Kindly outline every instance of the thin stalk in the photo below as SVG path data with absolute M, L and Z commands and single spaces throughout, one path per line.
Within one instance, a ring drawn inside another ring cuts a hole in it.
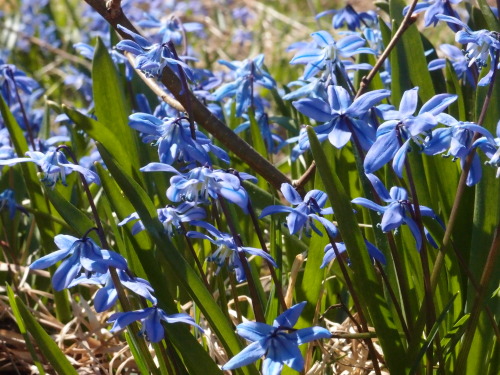
M 258 322 L 265 322 L 265 317 L 263 311 L 262 302 L 259 297 L 256 287 L 255 282 L 253 279 L 247 259 L 242 251 L 236 250 L 243 267 L 243 269 L 247 279 L 249 291 L 252 299 L 252 305 L 255 317 Z M 220 195 L 218 200 L 221 206 L 223 212 L 226 217 L 226 222 L 228 226 L 233 237 L 237 247 L 241 247 L 242 245 L 241 239 L 235 227 L 230 213 L 226 203 Z
M 244 320 L 242 320 L 242 315 L 241 310 L 239 304 L 238 294 L 237 291 L 236 280 L 234 275 L 232 272 L 228 272 L 229 281 L 230 283 L 232 296 L 234 301 L 235 311 L 236 309 L 237 319 L 238 323 L 240 323 Z M 227 264 L 227 259 L 226 262 Z
M 338 262 L 347 287 L 349 291 L 358 314 L 362 330 L 365 332 L 368 332 L 368 326 L 365 318 L 363 312 L 361 303 L 359 300 L 354 287 L 351 280 L 346 266 L 344 262 L 333 238 L 328 233 L 329 240 L 332 247 L 336 256 Z M 374 370 L 377 375 L 381 375 L 381 371 L 379 365 L 377 355 L 375 348 L 371 339 L 364 339 L 365 342 L 368 348 L 372 361 L 374 368 Z
M 278 299 L 281 305 L 282 311 L 287 310 L 287 306 L 284 298 L 283 291 L 283 287 L 281 281 L 278 277 L 273 266 L 270 262 L 266 260 L 266 262 L 270 271 L 271 276 L 275 285 L 275 290 L 277 294 Z M 250 200 L 249 199 L 247 207 L 258 238 L 261 246 L 264 251 L 269 254 L 270 253 L 268 249 L 258 222 L 258 220 Z
M 25 110 L 24 105 L 19 94 L 19 89 L 18 89 L 16 81 L 14 77 L 12 69 L 8 68 L 7 71 L 14 85 L 14 89 L 16 96 L 16 98 L 19 104 L 21 112 L 26 128 L 28 136 L 29 141 L 33 151 L 37 150 L 34 137 L 33 130 L 29 121 Z
M 186 231 L 186 226 L 184 223 L 180 223 L 184 233 L 184 237 L 186 241 L 187 245 L 192 257 L 193 257 L 198 269 L 203 282 L 207 288 L 207 290 L 211 290 L 205 273 L 203 269 L 203 266 L 200 261 L 198 257 L 191 241 L 190 238 L 185 235 Z
M 492 275 L 495 270 L 495 263 L 498 257 L 500 250 L 500 225 L 497 225 L 492 243 L 481 278 L 479 286 L 479 290 L 474 300 L 471 311 L 470 317 L 467 323 L 467 327 L 465 332 L 460 351 L 458 355 L 456 367 L 456 374 L 459 375 L 465 374 L 469 352 L 472 345 L 473 340 L 476 333 L 476 329 L 483 306 L 490 281 Z

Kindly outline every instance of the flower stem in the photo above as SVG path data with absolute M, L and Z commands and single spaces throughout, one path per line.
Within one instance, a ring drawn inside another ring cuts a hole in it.
M 248 285 L 249 290 L 252 301 L 252 305 L 255 317 L 258 322 L 265 322 L 262 304 L 254 281 L 251 272 L 247 259 L 244 254 L 244 252 L 237 249 L 237 253 L 241 262 L 245 274 L 247 279 Z M 228 226 L 233 237 L 237 247 L 241 247 L 243 245 L 240 237 L 233 222 L 231 214 L 224 199 L 220 195 L 218 199 L 221 206 L 223 212 L 226 218 L 226 222 Z

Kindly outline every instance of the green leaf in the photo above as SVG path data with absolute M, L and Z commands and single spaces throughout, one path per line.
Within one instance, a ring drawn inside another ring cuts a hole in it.
M 420 362 L 431 345 L 438 332 L 440 324 L 442 323 L 446 316 L 449 311 L 453 305 L 454 300 L 458 294 L 456 293 L 451 299 L 446 306 L 437 319 L 430 331 L 426 339 L 424 344 L 421 348 L 413 364 L 411 369 L 410 374 L 411 375 L 415 374 L 418 370 L 420 366 Z
M 18 325 L 24 325 L 26 331 L 30 333 L 38 344 L 40 350 L 57 373 L 64 375 L 69 375 L 73 374 L 76 375 L 78 374 L 64 354 L 59 348 L 52 337 L 47 334 L 42 326 L 38 322 L 33 315 L 24 304 L 20 298 L 16 296 L 11 304 L 16 306 L 20 319 L 18 319 Z
M 500 24 L 498 19 L 493 12 L 490 6 L 486 0 L 478 0 L 478 4 L 482 14 L 484 17 L 488 25 L 488 29 L 492 31 L 495 31 L 500 32 Z
M 312 127 L 307 127 L 308 136 L 316 165 L 335 213 L 337 219 L 339 230 L 346 245 L 347 251 L 351 260 L 354 273 L 353 281 L 356 291 L 360 296 L 366 307 L 366 316 L 370 316 L 383 350 L 387 366 L 392 373 L 405 375 L 408 365 L 405 360 L 405 352 L 390 310 L 382 292 L 384 288 L 376 275 L 363 238 L 360 228 L 354 215 L 351 203 L 340 180 L 330 166 L 319 141 Z
M 26 327 L 23 321 L 18 307 L 16 302 L 14 293 L 11 287 L 7 283 L 6 287 L 10 305 L 11 308 L 19 328 L 20 332 L 23 336 L 27 347 L 34 362 L 34 363 L 38 370 L 41 375 L 45 374 L 42 363 L 40 361 L 33 345 L 31 338 L 28 334 Z

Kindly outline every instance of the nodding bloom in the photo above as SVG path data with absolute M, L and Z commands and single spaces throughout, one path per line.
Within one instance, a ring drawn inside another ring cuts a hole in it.
M 422 133 L 427 133 L 439 123 L 439 115 L 451 104 L 457 99 L 458 95 L 446 94 L 440 94 L 436 95 L 427 101 L 421 108 L 417 115 L 414 116 L 418 102 L 418 87 L 405 91 L 400 103 L 399 111 L 393 110 L 388 110 L 383 113 L 383 117 L 387 121 L 380 125 L 376 132 L 376 139 L 366 155 L 364 163 L 365 174 L 374 173 L 393 158 L 393 169 L 399 177 L 402 177 L 404 164 L 409 146 L 412 139 L 419 144 L 423 143 Z
M 457 121 L 456 119 L 449 115 L 443 113 L 439 115 L 439 121 L 447 127 L 433 130 L 431 135 L 426 138 L 424 144 L 423 152 L 428 155 L 432 155 L 441 154 L 448 150 L 448 152 L 442 156 L 447 157 L 451 156 L 453 161 L 459 158 L 463 169 L 463 167 L 467 156 L 472 148 L 474 133 L 477 132 L 487 138 L 489 141 L 494 143 L 494 139 L 490 132 L 485 128 L 474 123 Z M 467 186 L 472 186 L 478 183 L 482 177 L 481 163 L 478 155 L 474 154 L 473 160 L 471 166 L 466 182 Z
M 158 44 L 159 43 L 152 44 L 146 39 L 140 35 L 133 32 L 118 24 L 118 28 L 123 32 L 131 36 L 134 40 L 121 40 L 116 46 L 117 49 L 129 52 L 136 56 L 136 68 L 142 71 L 148 76 L 158 78 L 160 77 L 164 67 L 167 66 L 180 76 L 181 70 L 183 70 L 187 77 L 191 78 L 192 75 L 190 67 L 185 63 L 179 59 L 175 55 L 166 43 Z
M 291 184 L 286 183 L 281 184 L 281 191 L 286 200 L 297 207 L 291 207 L 279 205 L 274 205 L 264 208 L 260 216 L 262 218 L 268 215 L 278 213 L 288 213 L 287 219 L 287 226 L 291 235 L 299 233 L 300 238 L 304 230 L 307 237 L 311 237 L 311 229 L 321 236 L 323 235 L 315 225 L 313 220 L 317 221 L 324 226 L 328 233 L 334 238 L 337 234 L 337 229 L 334 224 L 320 215 L 326 215 L 333 214 L 333 208 L 323 208 L 328 198 L 326 194 L 319 190 L 312 190 L 307 193 L 303 200 Z
M 204 208 L 198 207 L 192 202 L 185 202 L 176 207 L 169 205 L 164 208 L 157 209 L 158 218 L 162 224 L 167 234 L 170 238 L 182 231 L 182 222 L 189 222 L 195 220 L 201 220 L 205 218 L 206 214 Z M 136 211 L 117 224 L 120 226 L 124 225 L 130 221 L 140 219 Z M 132 228 L 132 234 L 134 235 L 145 229 L 145 228 L 141 220 L 140 220 L 134 224 Z
M 485 163 L 498 168 L 497 170 L 496 177 L 499 178 L 500 176 L 500 120 L 497 125 L 496 134 L 497 137 L 494 140 L 489 137 L 482 137 L 477 140 L 472 147 L 479 147 L 486 155 L 490 160 Z
M 209 152 L 211 152 L 217 157 L 226 163 L 229 163 L 229 157 L 226 152 L 217 146 L 213 145 L 211 141 L 206 135 L 195 129 L 196 140 L 192 138 L 191 134 L 189 120 L 185 117 L 167 117 L 160 119 L 155 116 L 145 113 L 138 112 L 129 116 L 130 121 L 129 125 L 133 128 L 143 133 L 143 142 L 148 143 L 154 142 L 154 145 L 158 147 L 158 152 L 160 163 L 171 164 L 177 161 L 185 163 L 189 165 L 197 162 L 203 165 L 207 164 L 212 165 Z
M 293 327 L 297 322 L 306 302 L 302 302 L 293 306 L 281 314 L 274 320 L 273 325 L 257 322 L 246 322 L 239 324 L 236 328 L 239 335 L 252 343 L 226 363 L 221 370 L 230 370 L 248 365 L 264 356 L 265 358 L 262 364 L 262 375 L 280 375 L 284 365 L 286 365 L 299 372 L 303 370 L 305 365 L 304 360 L 298 346 L 316 340 L 331 338 L 331 333 L 326 329 L 318 326 L 300 329 L 294 329 Z
M 311 34 L 311 35 L 317 47 L 306 46 L 305 48 L 299 50 L 289 63 L 292 64 L 306 64 L 303 79 L 306 80 L 314 76 L 321 70 L 327 69 L 331 76 L 335 76 L 334 68 L 336 64 L 340 64 L 340 58 L 344 58 L 351 57 L 360 53 L 367 53 L 372 54 L 376 53 L 370 48 L 362 47 L 366 44 L 366 40 L 357 35 L 349 35 L 336 42 L 331 35 L 326 31 L 322 30 Z
M 83 274 L 73 280 L 68 286 L 68 288 L 81 284 L 104 285 L 103 287 L 98 290 L 94 297 L 94 307 L 97 312 L 102 312 L 108 310 L 114 306 L 118 299 L 118 293 L 116 289 L 109 270 L 104 274 L 94 274 L 90 276 Z M 148 300 L 153 304 L 157 304 L 157 299 L 153 296 L 154 291 L 149 282 L 141 278 L 131 276 L 127 270 L 117 270 L 117 274 L 121 285 L 132 291 L 142 297 Z
M 464 52 L 466 58 L 469 62 L 469 66 L 476 63 L 479 69 L 484 68 L 487 64 L 488 55 L 491 56 L 492 61 L 495 61 L 495 55 L 500 49 L 499 33 L 498 32 L 486 30 L 472 31 L 465 23 L 458 19 L 447 15 L 438 15 L 436 16 L 439 20 L 458 25 L 464 30 L 457 31 L 455 38 L 456 42 L 463 44 L 467 44 L 466 49 Z
M 362 24 L 366 26 L 377 22 L 376 19 L 377 18 L 376 13 L 372 12 L 358 12 L 350 5 L 348 5 L 343 8 L 338 10 L 334 9 L 324 11 L 317 14 L 315 18 L 318 19 L 324 16 L 333 14 L 332 21 L 332 26 L 335 30 L 346 26 L 349 30 L 354 31 L 360 28 Z
M 66 258 L 55 272 L 52 279 L 52 283 L 55 290 L 59 291 L 69 287 L 73 280 L 79 276 L 82 269 L 88 277 L 94 273 L 105 274 L 110 267 L 124 270 L 127 269 L 127 262 L 121 255 L 113 251 L 101 249 L 92 239 L 86 236 L 80 239 L 69 235 L 57 235 L 53 240 L 60 249 L 37 260 L 30 265 L 30 269 L 44 269 L 49 267 Z
M 472 73 L 468 66 L 468 62 L 466 58 L 458 47 L 448 44 L 442 44 L 439 48 L 446 56 L 450 61 L 456 74 L 459 79 L 466 79 L 469 84 L 474 84 L 474 81 Z M 429 71 L 445 68 L 446 66 L 446 59 L 436 59 L 428 63 Z
M 258 111 L 263 112 L 263 105 L 254 86 L 260 86 L 270 90 L 276 87 L 276 82 L 267 71 L 263 68 L 264 59 L 264 55 L 261 54 L 253 59 L 247 59 L 243 61 L 234 61 L 230 62 L 223 60 L 219 60 L 218 62 L 229 68 L 235 80 L 225 84 L 218 88 L 212 95 L 213 99 L 219 101 L 228 97 L 234 97 L 236 102 L 236 116 L 241 118 L 243 114 L 249 107 L 253 107 Z
M 346 89 L 340 86 L 336 86 L 330 85 L 327 90 L 328 96 L 328 102 L 318 98 L 304 98 L 292 103 L 303 114 L 317 121 L 327 123 L 313 128 L 321 141 L 327 137 L 332 145 L 337 148 L 342 148 L 348 143 L 354 133 L 362 148 L 366 150 L 372 145 L 375 138 L 375 129 L 367 122 L 364 119 L 371 108 L 390 95 L 390 90 L 376 90 L 363 94 L 353 102 Z M 309 141 L 302 141 L 302 148 L 309 147 Z M 299 137 L 299 145 L 301 141 Z
M 24 214 L 28 214 L 27 210 L 16 202 L 14 195 L 14 191 L 10 189 L 6 189 L 0 193 L 0 211 L 1 211 L 6 208 L 9 212 L 9 219 L 13 219 L 17 210 L 18 210 L 24 213 Z
M 256 178 L 248 174 L 242 172 L 238 175 L 221 170 L 214 170 L 207 166 L 194 168 L 185 174 L 181 173 L 171 166 L 166 164 L 158 163 L 151 163 L 139 170 L 146 172 L 156 172 L 161 171 L 177 174 L 170 179 L 170 186 L 167 190 L 167 198 L 174 202 L 186 201 L 196 203 L 209 203 L 209 198 L 216 199 L 220 196 L 237 205 L 247 214 L 248 198 L 248 194 L 241 184 L 241 180 L 252 180 L 256 181 Z
M 208 231 L 212 237 L 196 231 L 190 231 L 186 233 L 186 237 L 206 239 L 218 247 L 206 260 L 218 264 L 217 274 L 226 263 L 230 269 L 235 271 L 237 281 L 242 282 L 246 280 L 246 277 L 243 266 L 240 259 L 239 254 L 241 252 L 262 257 L 270 263 L 273 267 L 277 267 L 277 265 L 273 258 L 266 252 L 260 249 L 238 245 L 240 241 L 236 241 L 232 235 L 220 231 L 212 225 L 201 221 L 192 221 L 190 224 L 194 226 L 198 226 Z
M 100 184 L 100 180 L 97 174 L 94 172 L 77 164 L 70 163 L 62 151 L 52 149 L 44 153 L 37 151 L 29 151 L 25 154 L 29 157 L 19 158 L 0 160 L 0 165 L 4 165 L 11 166 L 23 162 L 33 162 L 38 165 L 44 174 L 42 180 L 48 187 L 54 187 L 56 182 L 60 179 L 65 186 L 66 184 L 66 175 L 75 171 L 83 175 L 88 183 L 93 183 Z
M 128 325 L 139 320 L 142 324 L 142 329 L 140 330 L 140 334 L 145 336 L 148 341 L 155 343 L 160 341 L 164 338 L 165 332 L 162 321 L 172 324 L 173 323 L 185 323 L 196 327 L 203 332 L 203 329 L 196 323 L 192 317 L 184 313 L 180 313 L 168 315 L 160 308 L 156 306 L 157 305 L 140 310 L 125 312 L 119 312 L 110 316 L 107 323 L 113 323 L 113 326 L 109 332 L 115 332 L 125 328 Z
M 365 239 L 365 242 L 370 258 L 379 262 L 384 265 L 386 265 L 386 259 L 383 253 L 375 246 L 371 243 Z M 324 255 L 322 263 L 320 269 L 326 267 L 332 260 L 336 258 L 336 254 L 331 243 L 330 243 L 325 246 L 324 251 Z M 347 251 L 347 249 L 344 242 L 335 242 L 339 255 Z
M 177 16 L 171 16 L 164 22 L 162 22 L 149 13 L 145 13 L 146 18 L 138 22 L 138 25 L 143 28 L 157 28 L 159 29 L 157 33 L 161 39 L 161 44 L 170 41 L 177 45 L 181 45 L 184 41 L 185 32 L 199 32 L 203 31 L 203 24 L 196 22 L 189 22 L 183 23 Z
M 16 100 L 16 88 L 17 88 L 28 94 L 31 94 L 33 90 L 39 87 L 39 85 L 35 80 L 31 78 L 11 64 L 6 64 L 0 57 L 0 95 L 2 95 L 8 105 L 12 105 Z
M 415 239 L 418 251 L 420 251 L 422 244 L 422 239 L 418 225 L 414 220 L 415 207 L 409 199 L 407 191 L 403 188 L 399 187 L 392 187 L 389 193 L 382 182 L 373 174 L 366 174 L 380 198 L 389 205 L 382 206 L 367 199 L 362 197 L 353 199 L 352 203 L 357 204 L 375 211 L 383 215 L 380 225 L 383 232 L 387 232 L 398 228 L 404 224 L 408 225 Z M 425 216 L 430 217 L 436 220 L 443 226 L 442 222 L 432 209 L 422 205 L 419 206 L 421 216 Z M 424 226 L 424 231 L 427 238 L 433 247 L 437 248 L 437 245 Z
M 454 18 L 459 19 L 457 12 L 453 9 L 451 5 L 458 4 L 463 0 L 425 0 L 422 2 L 418 2 L 412 14 L 417 14 L 421 12 L 425 11 L 424 22 L 426 28 L 431 25 L 436 26 L 439 20 L 439 15 L 446 15 Z M 448 23 L 448 26 L 456 33 L 460 28 L 454 23 Z M 403 11 L 403 15 L 407 16 L 406 15 L 410 7 L 411 6 L 406 6 Z

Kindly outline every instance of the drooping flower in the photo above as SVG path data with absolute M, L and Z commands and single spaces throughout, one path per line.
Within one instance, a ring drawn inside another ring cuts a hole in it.
M 105 286 L 98 290 L 94 297 L 94 307 L 97 312 L 102 312 L 108 310 L 114 306 L 118 299 L 118 293 L 109 271 L 105 274 L 97 274 L 89 275 L 83 274 L 73 280 L 68 286 L 68 289 L 76 285 L 84 284 L 99 285 L 103 285 Z M 147 280 L 137 277 L 131 277 L 127 270 L 117 270 L 117 274 L 119 278 L 121 285 L 132 291 L 142 297 L 154 304 L 158 303 L 156 297 L 152 294 L 154 291 L 150 284 Z
M 134 40 L 121 40 L 116 46 L 117 49 L 129 52 L 136 56 L 136 64 L 135 68 L 141 70 L 147 75 L 151 77 L 159 78 L 164 67 L 167 66 L 180 76 L 182 70 L 189 79 L 191 76 L 191 71 L 189 66 L 184 62 L 176 58 L 176 56 L 170 49 L 166 43 L 159 44 L 157 43 L 152 44 L 146 39 L 140 35 L 133 32 L 118 24 L 118 28 L 123 32 L 131 36 Z
M 425 28 L 431 25 L 436 26 L 439 20 L 438 15 L 445 15 L 459 19 L 457 12 L 453 9 L 452 4 L 454 5 L 459 3 L 463 0 L 425 0 L 422 2 L 418 2 L 412 14 L 417 14 L 421 12 L 425 11 L 424 22 Z M 448 26 L 456 33 L 459 29 L 455 23 L 448 23 Z M 406 15 L 410 7 L 411 6 L 406 6 L 403 11 L 403 15 L 407 16 Z
M 331 35 L 326 31 L 322 30 L 311 34 L 317 47 L 312 47 L 308 45 L 304 48 L 299 50 L 289 63 L 292 64 L 306 64 L 303 79 L 306 80 L 312 77 L 321 70 L 326 68 L 332 77 L 335 75 L 334 69 L 335 65 L 339 65 L 342 58 L 352 57 L 357 54 L 362 53 L 374 54 L 375 53 L 371 48 L 363 47 L 366 43 L 365 39 L 357 35 L 349 35 L 336 42 Z
M 375 246 L 371 243 L 365 239 L 365 243 L 369 254 L 372 260 L 376 260 L 377 261 L 386 266 L 386 259 L 383 253 Z M 336 254 L 331 243 L 330 243 L 325 246 L 324 251 L 324 255 L 322 263 L 320 269 L 326 267 L 332 260 L 336 258 Z M 335 242 L 339 255 L 347 251 L 346 246 L 344 242 Z
M 318 326 L 300 329 L 293 328 L 307 302 L 302 302 L 293 306 L 284 312 L 275 319 L 272 326 L 264 323 L 256 322 L 246 322 L 242 323 L 237 326 L 237 333 L 244 338 L 252 343 L 226 363 L 222 368 L 224 370 L 229 370 L 245 366 L 256 361 L 264 356 L 265 358 L 262 364 L 262 375 L 277 375 L 281 374 L 284 364 L 299 372 L 303 370 L 305 363 L 298 346 L 312 341 L 331 337 L 331 333 L 326 329 Z
M 260 216 L 262 218 L 271 214 L 280 213 L 288 213 L 287 220 L 287 227 L 292 235 L 299 233 L 300 238 L 304 229 L 307 237 L 311 236 L 311 229 L 321 236 L 323 235 L 315 225 L 313 220 L 315 220 L 324 226 L 328 233 L 334 238 L 337 234 L 337 229 L 334 224 L 321 215 L 326 215 L 333 214 L 333 208 L 323 208 L 328 198 L 326 193 L 319 190 L 312 190 L 307 193 L 303 200 L 291 184 L 285 183 L 281 184 L 281 191 L 286 200 L 297 207 L 291 207 L 279 205 L 274 205 L 264 208 Z
M 189 122 L 186 117 L 165 117 L 161 120 L 155 116 L 145 113 L 138 112 L 129 116 L 130 121 L 129 125 L 133 128 L 143 133 L 143 142 L 148 143 L 154 142 L 158 149 L 159 159 L 161 163 L 172 164 L 177 161 L 183 162 L 189 165 L 197 162 L 203 165 L 207 164 L 212 165 L 208 152 L 212 153 L 226 163 L 229 163 L 229 157 L 225 151 L 213 144 L 207 136 L 198 130 L 195 130 L 196 139 L 192 139 Z
M 316 20 L 324 16 L 333 14 L 332 21 L 332 27 L 335 29 L 339 29 L 345 26 L 351 31 L 355 31 L 360 28 L 362 24 L 367 25 L 371 24 L 376 22 L 376 14 L 373 12 L 358 12 L 349 4 L 341 9 L 332 9 L 324 11 L 316 15 Z
M 185 323 L 196 327 L 203 332 L 203 329 L 196 323 L 192 317 L 184 313 L 180 313 L 168 315 L 160 308 L 156 306 L 153 306 L 140 310 L 125 312 L 119 312 L 112 315 L 108 320 L 109 323 L 114 323 L 110 331 L 111 332 L 115 332 L 125 328 L 125 327 L 133 322 L 140 320 L 143 326 L 139 334 L 144 334 L 147 340 L 154 343 L 161 341 L 164 338 L 165 332 L 162 321 L 172 324 L 173 323 Z
M 61 264 L 54 274 L 52 280 L 53 287 L 57 291 L 67 288 L 75 278 L 79 276 L 82 269 L 89 275 L 93 273 L 105 274 L 110 266 L 122 270 L 127 269 L 127 262 L 121 255 L 113 251 L 101 249 L 90 237 L 84 237 L 80 239 L 69 235 L 58 235 L 53 239 L 60 249 L 37 260 L 30 265 L 30 269 L 44 269 L 53 265 L 67 257 Z
M 214 170 L 209 167 L 200 167 L 194 168 L 185 174 L 181 173 L 171 166 L 167 164 L 157 163 L 151 163 L 141 169 L 141 171 L 148 172 L 157 172 L 161 171 L 177 174 L 170 179 L 170 186 L 167 190 L 167 197 L 173 202 L 177 202 L 184 201 L 198 203 L 208 203 L 209 198 L 217 199 L 219 195 L 231 202 L 238 205 L 246 214 L 248 205 L 248 194 L 241 184 L 240 179 L 245 180 L 252 180 L 256 181 L 255 177 L 245 173 L 239 173 L 239 176 L 222 170 Z
M 446 56 L 450 61 L 456 74 L 459 79 L 466 79 L 469 84 L 474 84 L 474 79 L 471 70 L 469 69 L 468 62 L 466 58 L 462 52 L 458 47 L 448 44 L 442 44 L 439 48 Z M 436 59 L 429 62 L 428 67 L 429 71 L 445 68 L 446 66 L 446 59 Z
M 423 144 L 422 133 L 427 133 L 438 124 L 439 119 L 438 115 L 457 99 L 457 95 L 447 94 L 440 94 L 436 95 L 427 101 L 421 108 L 416 117 L 414 115 L 418 102 L 418 86 L 412 89 L 405 91 L 401 100 L 399 111 L 393 110 L 385 111 L 383 114 L 385 120 L 389 120 L 379 126 L 376 133 L 377 138 L 367 153 L 365 158 L 364 165 L 365 173 L 374 173 L 393 158 L 393 169 L 399 177 L 402 177 L 404 162 L 406 158 L 406 153 L 410 145 L 412 139 L 419 144 Z
M 100 180 L 97 174 L 94 172 L 77 164 L 70 163 L 62 151 L 52 149 L 44 153 L 37 151 L 29 151 L 25 154 L 29 157 L 19 158 L 15 158 L 3 160 L 0 160 L 0 165 L 4 165 L 11 166 L 23 162 L 33 162 L 39 166 L 44 174 L 42 181 L 48 186 L 51 187 L 55 186 L 55 183 L 60 179 L 65 186 L 66 184 L 66 175 L 75 171 L 83 175 L 88 183 L 93 183 L 100 184 Z
M 382 206 L 372 201 L 362 197 L 353 199 L 352 203 L 357 204 L 375 211 L 380 214 L 383 214 L 380 226 L 383 232 L 387 232 L 398 228 L 404 224 L 408 225 L 415 239 L 418 251 L 420 251 L 422 244 L 422 238 L 418 226 L 413 217 L 415 208 L 411 202 L 405 189 L 400 187 L 392 187 L 389 193 L 382 182 L 373 174 L 366 174 L 380 198 L 389 205 Z M 425 216 L 433 218 L 443 225 L 439 218 L 432 209 L 422 205 L 419 206 L 421 216 Z M 425 235 L 433 247 L 438 247 L 425 227 L 424 228 Z
M 457 31 L 455 38 L 456 42 L 467 45 L 464 53 L 466 58 L 469 62 L 469 66 L 476 63 L 479 69 L 485 67 L 489 54 L 493 61 L 496 53 L 500 48 L 500 43 L 497 32 L 486 30 L 472 31 L 465 23 L 458 19 L 447 15 L 438 15 L 436 16 L 439 20 L 458 25 L 464 30 Z
M 246 277 L 243 266 L 240 259 L 240 254 L 241 252 L 262 257 L 274 267 L 278 267 L 273 258 L 266 252 L 260 249 L 251 247 L 241 246 L 237 243 L 232 235 L 220 231 L 212 225 L 201 221 L 191 221 L 191 225 L 201 227 L 208 231 L 212 237 L 196 231 L 190 231 L 186 233 L 186 237 L 206 239 L 218 247 L 206 260 L 216 263 L 218 266 L 217 272 L 227 263 L 229 268 L 235 271 L 237 281 L 242 282 L 246 280 Z
M 477 132 L 487 138 L 494 143 L 493 137 L 487 129 L 473 123 L 457 121 L 456 119 L 449 115 L 443 113 L 439 115 L 439 121 L 447 127 L 433 130 L 432 134 L 425 139 L 423 151 L 425 154 L 432 155 L 441 154 L 448 150 L 444 157 L 452 156 L 453 160 L 460 159 L 462 167 L 468 154 L 472 150 L 474 133 Z M 467 186 L 473 186 L 479 182 L 482 176 L 480 157 L 475 153 L 466 182 Z
M 303 114 L 317 121 L 327 123 L 313 128 L 321 141 L 326 135 L 331 144 L 337 148 L 341 148 L 345 146 L 351 138 L 353 132 L 364 150 L 368 149 L 372 144 L 375 138 L 375 128 L 363 119 L 372 107 L 391 94 L 389 90 L 376 90 L 363 94 L 353 102 L 346 89 L 340 86 L 329 86 L 327 91 L 328 93 L 328 103 L 318 98 L 304 98 L 292 103 Z M 308 146 L 308 141 L 304 146 Z
M 497 125 L 496 134 L 497 137 L 494 140 L 489 137 L 481 137 L 473 144 L 472 148 L 479 147 L 490 160 L 485 163 L 497 168 L 496 178 L 500 178 L 500 120 Z
M 243 61 L 234 61 L 230 62 L 223 60 L 218 61 L 231 70 L 233 81 L 225 84 L 218 88 L 213 94 L 213 99 L 219 101 L 228 97 L 234 97 L 236 104 L 236 117 L 242 117 L 244 111 L 252 106 L 258 111 L 263 112 L 263 107 L 255 87 L 260 86 L 271 90 L 276 87 L 276 82 L 267 71 L 263 68 L 264 59 L 264 55 L 262 53 L 253 59 L 247 59 Z
M 164 208 L 157 209 L 158 218 L 162 224 L 167 234 L 170 238 L 182 230 L 182 222 L 189 222 L 195 220 L 201 220 L 205 218 L 206 214 L 204 209 L 195 205 L 194 203 L 189 202 L 185 202 L 176 207 L 169 205 Z M 145 228 L 141 220 L 140 220 L 134 224 L 132 228 L 132 234 L 134 235 L 145 229 Z M 139 219 L 138 213 L 134 212 L 119 223 L 117 224 L 120 226 L 124 225 L 130 221 Z

